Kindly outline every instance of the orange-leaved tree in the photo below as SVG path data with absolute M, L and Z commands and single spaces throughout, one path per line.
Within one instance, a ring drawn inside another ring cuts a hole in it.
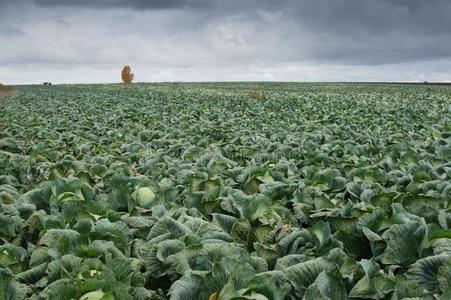
M 130 72 L 132 71 L 131 70 L 130 66 L 126 65 L 123 68 L 121 73 L 123 82 L 127 84 L 133 83 L 132 82 L 134 78 L 134 74 Z

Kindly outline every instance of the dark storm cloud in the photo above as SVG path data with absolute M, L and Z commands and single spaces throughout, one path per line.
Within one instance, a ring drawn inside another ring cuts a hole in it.
M 94 0 L 72 0 L 34 0 L 35 3 L 40 6 L 63 6 L 80 7 L 103 8 L 114 8 L 121 7 L 125 8 L 144 9 L 164 9 L 181 8 L 202 7 L 208 5 L 208 0 Z
M 246 14 L 248 18 L 254 18 L 257 12 L 279 13 L 308 29 L 319 33 L 332 32 L 343 34 L 357 32 L 372 34 L 377 34 L 396 31 L 407 32 L 416 35 L 424 33 L 438 34 L 443 33 L 451 33 L 451 1 L 447 0 L 319 0 L 312 1 L 308 0 L 202 0 L 99 0 L 95 1 L 89 0 L 31 0 L 38 6 L 50 7 L 114 8 L 127 8 L 136 10 L 149 9 L 182 9 L 195 10 L 189 13 L 196 14 L 196 10 L 209 10 L 210 15 L 199 16 L 200 22 L 204 16 L 214 17 L 229 16 L 239 14 Z
M 343 33 L 361 31 L 371 34 L 380 34 L 390 32 L 408 32 L 414 35 L 425 33 L 439 34 L 444 32 L 451 33 L 451 18 L 449 18 L 451 11 L 451 1 L 445 0 L 382 0 L 378 1 L 360 0 L 336 0 L 332 1 L 324 0 L 316 0 L 314 1 L 295 1 L 290 10 L 294 17 L 298 17 L 300 22 L 312 30 L 316 30 L 320 32 L 323 30 Z

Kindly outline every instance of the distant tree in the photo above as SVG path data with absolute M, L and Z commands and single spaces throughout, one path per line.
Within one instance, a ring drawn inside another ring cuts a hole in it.
M 134 74 L 132 72 L 131 74 L 131 70 L 130 66 L 127 65 L 126 64 L 122 70 L 122 74 L 121 72 L 123 82 L 127 84 L 131 84 L 134 78 Z

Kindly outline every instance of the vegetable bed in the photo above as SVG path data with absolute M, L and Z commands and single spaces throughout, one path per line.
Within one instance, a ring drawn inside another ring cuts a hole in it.
M 0 299 L 78 299 L 83 300 L 172 299 L 177 300 L 288 299 L 451 299 L 451 87 L 428 86 L 353 84 L 237 83 L 183 84 L 20 86 L 0 115 Z M 250 98 L 254 90 L 265 97 Z

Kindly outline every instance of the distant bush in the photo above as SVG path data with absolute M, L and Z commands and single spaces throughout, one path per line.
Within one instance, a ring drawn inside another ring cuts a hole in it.
M 6 97 L 8 97 L 12 96 L 13 93 L 13 89 L 10 87 L 6 85 L 4 85 L 0 83 L 0 94 Z
M 130 66 L 127 65 L 126 64 L 122 70 L 122 74 L 121 72 L 123 82 L 127 84 L 131 84 L 134 78 L 134 74 L 132 72 L 131 74 L 131 70 Z
M 4 85 L 0 83 L 0 112 L 8 105 L 12 98 L 11 97 L 13 94 L 13 90 L 11 87 Z M 3 130 L 4 125 L 3 124 L 0 119 L 0 131 Z M 2 96 L 1 98 L 2 95 L 5 99 L 1 100 Z
M 250 98 L 257 100 L 264 100 L 266 99 L 266 95 L 262 92 L 256 91 L 252 91 L 248 92 L 247 96 Z

